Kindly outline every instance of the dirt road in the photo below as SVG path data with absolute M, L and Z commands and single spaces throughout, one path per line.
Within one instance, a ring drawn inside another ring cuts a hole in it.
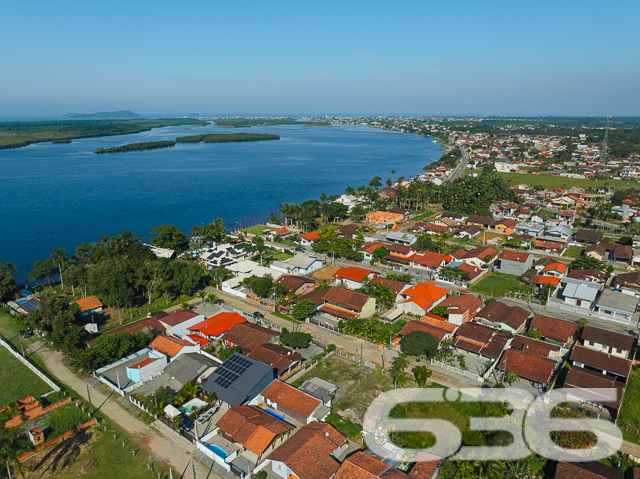
M 180 477 L 183 472 L 189 470 L 185 477 L 192 478 L 192 468 L 189 464 L 193 459 L 192 452 L 195 448 L 188 449 L 180 443 L 172 440 L 154 428 L 134 416 L 117 403 L 116 400 L 119 396 L 115 392 L 108 390 L 99 383 L 90 389 L 92 405 L 130 435 L 150 453 L 158 457 L 168 466 L 173 468 L 175 478 Z M 78 376 L 64 363 L 64 357 L 61 353 L 51 350 L 43 345 L 34 345 L 37 349 L 36 355 L 43 361 L 47 369 L 57 378 L 86 400 L 88 400 L 87 389 L 89 383 Z M 214 471 L 210 471 L 205 465 L 196 463 L 196 478 L 223 478 Z

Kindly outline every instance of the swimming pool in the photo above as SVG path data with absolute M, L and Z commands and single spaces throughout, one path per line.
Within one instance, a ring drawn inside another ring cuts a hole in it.
M 224 459 L 228 456 L 227 452 L 223 450 L 223 449 L 216 445 L 206 444 L 206 447 L 209 449 L 215 454 L 220 457 Z
M 194 398 L 180 407 L 180 410 L 188 414 L 198 411 L 206 406 L 206 402 L 198 398 Z

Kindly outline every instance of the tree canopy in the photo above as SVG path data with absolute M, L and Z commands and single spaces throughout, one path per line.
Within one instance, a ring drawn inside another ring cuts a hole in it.
M 172 225 L 167 224 L 155 227 L 150 232 L 153 236 L 150 241 L 151 245 L 174 250 L 179 253 L 186 250 L 189 244 L 187 236 L 180 232 L 178 228 Z
M 415 356 L 425 355 L 430 358 L 432 358 L 437 354 L 439 342 L 437 338 L 428 332 L 420 331 L 413 331 L 403 336 L 400 342 L 400 346 L 403 353 Z

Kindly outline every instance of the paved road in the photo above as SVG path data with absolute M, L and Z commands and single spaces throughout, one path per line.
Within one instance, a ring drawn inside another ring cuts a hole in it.
M 460 162 L 456 166 L 448 177 L 447 177 L 446 181 L 452 182 L 459 177 L 467 166 L 469 160 L 469 156 L 467 151 L 464 147 L 460 147 L 462 153 L 462 157 Z
M 131 436 L 150 453 L 160 458 L 165 464 L 173 469 L 174 477 L 178 478 L 183 471 L 189 471 L 184 477 L 189 478 L 193 477 L 192 469 L 190 462 L 194 459 L 192 453 L 196 447 L 188 448 L 181 443 L 174 441 L 156 429 L 145 423 L 124 409 L 116 400 L 120 396 L 99 384 L 90 390 L 92 403 L 96 408 Z M 41 359 L 50 373 L 76 392 L 84 399 L 88 401 L 87 390 L 88 382 L 76 375 L 70 368 L 65 365 L 65 359 L 62 353 L 51 350 L 43 345 L 34 345 L 37 349 L 36 355 Z M 196 463 L 196 478 L 224 478 L 210 469 L 202 463 Z

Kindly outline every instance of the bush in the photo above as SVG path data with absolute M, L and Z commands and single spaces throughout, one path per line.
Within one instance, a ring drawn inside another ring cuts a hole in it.
M 336 345 L 334 344 L 330 344 L 325 348 L 325 352 L 330 353 L 328 352 L 332 352 L 336 350 Z
M 299 332 L 285 334 L 279 339 L 282 345 L 290 347 L 294 349 L 307 348 L 311 341 L 311 334 Z
M 343 420 L 340 416 L 334 413 L 330 413 L 326 418 L 325 421 L 333 426 L 337 429 L 345 433 L 351 440 L 361 434 L 363 428 L 359 425 L 347 420 Z
M 81 408 L 73 406 L 67 406 L 56 409 L 46 421 L 46 425 L 50 430 L 47 435 L 52 438 L 57 437 L 67 432 L 89 420 L 89 419 L 85 411 L 84 413 Z
M 415 356 L 427 355 L 430 359 L 434 357 L 438 350 L 439 341 L 436 337 L 429 333 L 422 331 L 413 331 L 402 337 L 400 342 L 400 346 L 403 353 Z

